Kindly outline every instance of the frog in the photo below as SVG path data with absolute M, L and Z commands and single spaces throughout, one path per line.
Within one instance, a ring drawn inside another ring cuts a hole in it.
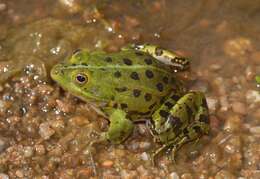
M 109 125 L 108 129 L 100 134 L 100 139 L 107 141 L 113 144 L 121 144 L 132 134 L 135 122 L 145 121 L 154 140 L 161 146 L 154 151 L 151 158 L 153 163 L 158 155 L 164 151 L 170 151 L 174 160 L 177 151 L 185 144 L 189 142 L 198 140 L 200 137 L 209 133 L 209 112 L 208 107 L 204 93 L 199 91 L 186 91 L 184 86 L 182 80 L 177 77 L 176 73 L 190 69 L 190 60 L 170 50 L 165 49 L 159 46 L 150 44 L 132 44 L 124 47 L 119 51 L 115 52 L 107 52 L 103 50 L 90 51 L 87 49 L 81 49 L 77 50 L 68 58 L 51 69 L 50 75 L 52 79 L 66 91 L 88 103 L 92 104 L 99 109 L 109 121 Z

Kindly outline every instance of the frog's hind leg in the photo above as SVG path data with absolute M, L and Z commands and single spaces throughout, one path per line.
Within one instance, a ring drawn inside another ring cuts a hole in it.
M 170 149 L 172 153 L 173 160 L 178 149 L 182 147 L 186 143 L 198 139 L 201 135 L 209 133 L 209 128 L 208 109 L 205 97 L 204 97 L 203 93 L 199 92 L 189 92 L 189 93 L 180 98 L 177 102 L 175 106 L 171 109 L 166 121 L 163 125 L 162 129 L 166 128 L 159 135 L 161 141 L 164 145 L 156 151 L 153 155 L 153 160 L 159 154 L 163 151 Z
M 175 72 L 182 71 L 183 71 L 189 68 L 190 64 L 190 60 L 175 53 L 171 51 L 167 50 L 155 45 L 145 44 L 143 45 L 134 45 L 134 49 L 139 51 L 144 52 L 149 54 L 160 61 L 172 67 Z

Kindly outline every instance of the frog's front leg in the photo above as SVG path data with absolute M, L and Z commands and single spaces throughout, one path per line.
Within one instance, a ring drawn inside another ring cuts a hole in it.
M 114 109 L 109 118 L 110 123 L 108 131 L 105 134 L 106 139 L 115 144 L 119 144 L 129 137 L 133 130 L 134 126 L 133 122 L 129 119 L 126 118 L 126 112 L 122 110 L 118 109 Z
M 184 57 L 182 57 L 171 51 L 167 50 L 155 45 L 147 44 L 143 44 L 145 45 L 133 45 L 129 47 L 128 47 L 124 49 L 130 48 L 143 52 L 150 54 L 152 56 L 162 62 L 166 64 L 171 66 L 175 72 L 182 71 L 183 71 L 189 68 L 190 64 L 190 60 Z
M 172 150 L 173 155 L 175 155 L 175 152 L 186 143 L 198 139 L 201 135 L 209 133 L 208 109 L 205 97 L 204 97 L 203 93 L 199 92 L 190 92 L 185 95 L 179 98 L 176 103 L 169 111 L 165 111 L 165 110 L 161 108 L 153 114 L 152 119 L 154 126 L 154 131 L 156 132 L 160 142 L 164 145 L 154 153 L 153 158 L 154 158 L 160 153 L 165 150 L 170 149 Z

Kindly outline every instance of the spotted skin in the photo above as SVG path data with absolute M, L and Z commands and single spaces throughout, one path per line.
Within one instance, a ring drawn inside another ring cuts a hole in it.
M 132 132 L 133 128 L 133 122 L 146 118 L 148 122 L 151 133 L 157 141 L 163 145 L 154 153 L 153 158 L 165 150 L 171 149 L 175 152 L 186 142 L 198 139 L 202 135 L 208 133 L 209 129 L 208 110 L 206 100 L 202 92 L 190 92 L 185 94 L 180 80 L 176 78 L 174 71 L 179 71 L 187 69 L 189 65 L 189 61 L 185 58 L 178 56 L 172 52 L 153 45 L 143 45 L 141 46 L 129 46 L 116 53 L 108 53 L 101 51 L 96 51 L 90 52 L 86 50 L 77 50 L 70 59 L 53 67 L 51 71 L 51 76 L 61 87 L 85 101 L 91 102 L 100 107 L 104 114 L 109 117 L 110 125 L 108 131 L 102 134 L 100 138 L 110 141 L 115 144 L 122 143 Z

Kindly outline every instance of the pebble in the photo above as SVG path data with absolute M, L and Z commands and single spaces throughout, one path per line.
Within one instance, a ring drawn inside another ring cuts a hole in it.
M 44 145 L 35 145 L 35 148 L 36 154 L 40 155 L 44 155 L 46 151 Z
M 206 99 L 208 106 L 209 109 L 211 113 L 214 113 L 219 105 L 219 102 L 217 98 L 211 97 L 207 97 Z
M 216 174 L 215 179 L 235 179 L 235 176 L 233 174 L 226 170 L 221 170 Z
M 0 179 L 9 179 L 9 176 L 7 174 L 1 173 L 0 174 Z
M 139 148 L 143 150 L 146 150 L 150 148 L 151 146 L 151 144 L 152 143 L 143 141 L 139 143 Z
M 4 140 L 0 137 L 0 154 L 5 150 L 6 146 L 6 141 Z
M 145 152 L 143 152 L 140 156 L 142 160 L 147 161 L 149 160 L 149 157 L 147 153 Z
M 105 160 L 102 164 L 103 167 L 108 168 L 112 167 L 114 164 L 115 163 L 111 160 Z
M 41 123 L 39 127 L 39 134 L 42 138 L 46 140 L 50 138 L 55 132 L 56 131 L 51 128 L 50 127 L 49 123 L 47 122 L 43 122 L 45 123 Z
M 246 99 L 248 104 L 256 103 L 260 102 L 260 93 L 258 91 L 254 90 L 248 90 L 246 93 Z
M 73 106 L 66 102 L 58 99 L 56 100 L 57 106 L 57 108 L 61 111 L 65 113 L 69 113 L 73 111 Z
M 34 152 L 33 147 L 29 146 L 25 146 L 27 147 L 24 147 L 24 156 L 28 158 L 32 156 Z
M 254 127 L 250 127 L 249 131 L 254 134 L 258 134 L 259 136 L 260 132 L 260 126 L 256 126 Z
M 250 39 L 243 37 L 240 37 L 226 41 L 226 43 L 224 45 L 224 50 L 226 54 L 232 57 L 238 57 L 238 58 L 242 56 L 247 54 L 248 52 L 253 50 L 253 47 Z
M 236 101 L 237 102 L 234 102 L 231 104 L 232 108 L 232 110 L 236 113 L 243 115 L 246 115 L 247 113 L 246 105 L 244 103 Z
M 93 169 L 89 168 L 82 168 L 84 169 L 80 169 L 77 173 L 77 178 L 88 178 L 92 176 L 94 172 L 93 173 Z
M 179 175 L 175 172 L 171 172 L 173 173 L 170 173 L 169 178 L 170 179 L 180 179 Z
M 7 5 L 3 3 L 0 3 L 0 11 L 4 11 L 7 7 Z
M 224 130 L 232 132 L 233 131 L 237 131 L 241 130 L 241 122 L 242 122 L 240 117 L 237 115 L 233 115 L 228 117 L 227 117 L 226 121 L 224 125 Z

